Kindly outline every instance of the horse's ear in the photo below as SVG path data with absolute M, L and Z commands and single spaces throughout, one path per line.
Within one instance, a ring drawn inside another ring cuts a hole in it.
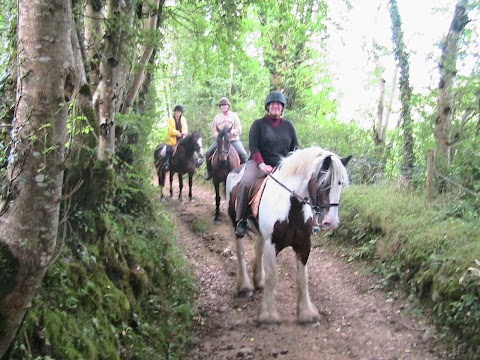
M 350 155 L 344 158 L 341 158 L 341 161 L 344 166 L 347 166 L 348 162 L 350 161 L 353 156 L 354 155 Z

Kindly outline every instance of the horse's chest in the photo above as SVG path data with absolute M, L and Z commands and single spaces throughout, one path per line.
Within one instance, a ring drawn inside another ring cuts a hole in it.
M 301 255 L 302 261 L 306 262 L 310 251 L 311 243 L 310 237 L 313 223 L 311 218 L 305 219 L 301 203 L 292 197 L 290 210 L 288 215 L 288 219 L 278 220 L 273 227 L 272 238 L 272 242 L 275 246 L 277 254 L 286 247 L 291 246 L 297 254 Z

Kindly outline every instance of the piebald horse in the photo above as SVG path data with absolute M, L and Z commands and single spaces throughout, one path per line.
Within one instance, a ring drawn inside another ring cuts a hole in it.
M 313 323 L 319 321 L 319 312 L 310 299 L 308 288 L 307 262 L 310 254 L 312 231 L 337 229 L 339 222 L 338 207 L 343 187 L 349 183 L 346 166 L 351 157 L 342 158 L 331 152 L 316 146 L 296 151 L 282 160 L 275 172 L 268 176 L 258 208 L 258 217 L 248 219 L 248 229 L 259 235 L 255 247 L 255 258 L 253 268 L 253 282 L 248 274 L 245 256 L 244 238 L 236 238 L 236 250 L 238 263 L 237 284 L 237 294 L 250 297 L 255 289 L 264 289 L 258 320 L 267 324 L 280 322 L 274 295 L 276 283 L 276 255 L 285 248 L 291 246 L 296 254 L 297 273 L 296 277 L 297 293 L 297 319 L 299 323 Z M 235 226 L 235 201 L 237 186 L 245 167 L 238 167 L 227 176 L 227 200 L 230 217 Z

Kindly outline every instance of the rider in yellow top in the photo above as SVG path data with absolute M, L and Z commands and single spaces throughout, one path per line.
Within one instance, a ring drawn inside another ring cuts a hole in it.
M 166 148 L 166 161 L 165 166 L 168 170 L 169 163 L 171 159 L 173 152 L 173 147 L 177 145 L 178 141 L 184 138 L 188 135 L 188 127 L 187 122 L 183 114 L 184 110 L 181 105 L 177 105 L 174 109 L 174 113 L 173 117 L 167 120 Z

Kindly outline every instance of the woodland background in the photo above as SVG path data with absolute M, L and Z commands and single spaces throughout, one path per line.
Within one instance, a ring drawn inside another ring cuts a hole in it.
M 347 120 L 341 114 L 342 93 L 337 87 L 331 55 L 332 43 L 349 23 L 349 14 L 362 5 L 362 1 L 245 1 L 45 0 L 40 2 L 4 0 L 0 2 L 1 65 L 0 92 L 0 179 L 0 356 L 6 359 L 63 358 L 178 358 L 189 342 L 195 284 L 177 247 L 167 212 L 155 199 L 157 190 L 151 187 L 152 150 L 163 140 L 165 121 L 175 104 L 183 104 L 191 131 L 200 129 L 209 145 L 209 128 L 219 97 L 229 96 L 244 125 L 243 142 L 247 144 L 249 124 L 262 115 L 264 98 L 272 88 L 284 92 L 288 100 L 285 116 L 294 122 L 302 147 L 318 144 L 343 155 L 354 155 L 350 169 L 352 186 L 345 192 L 342 229 L 329 236 L 350 249 L 352 259 L 368 259 L 386 282 L 420 299 L 453 347 L 452 357 L 473 358 L 478 355 L 480 311 L 480 222 L 480 90 L 478 0 L 445 1 L 431 10 L 450 17 L 438 43 L 438 51 L 429 54 L 435 85 L 420 91 L 412 86 L 410 53 L 416 38 L 405 39 L 401 0 L 379 1 L 375 11 L 390 20 L 389 34 L 390 44 L 379 42 L 375 33 L 361 42 L 367 58 L 363 88 L 371 101 Z M 427 151 L 435 149 L 435 175 L 429 195 L 425 194 Z M 394 64 L 395 71 L 390 72 L 387 63 Z

